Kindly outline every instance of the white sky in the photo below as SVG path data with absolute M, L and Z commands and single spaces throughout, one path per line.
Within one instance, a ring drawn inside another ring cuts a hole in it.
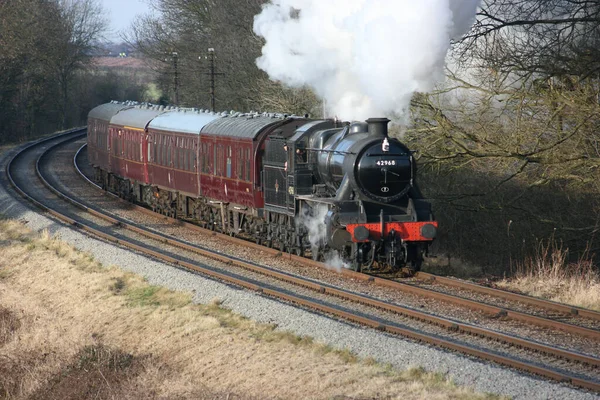
M 142 14 L 146 14 L 150 12 L 150 8 L 148 4 L 148 0 L 100 0 L 101 3 L 106 12 L 106 18 L 110 21 L 109 26 L 110 31 L 106 35 L 108 39 L 118 42 L 120 41 L 119 35 L 120 31 L 128 30 L 136 16 Z

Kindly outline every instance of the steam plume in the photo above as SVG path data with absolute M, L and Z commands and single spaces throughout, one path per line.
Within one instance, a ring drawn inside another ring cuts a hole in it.
M 459 37 L 467 31 L 473 22 L 480 0 L 271 0 L 255 18 L 253 31 L 267 40 L 257 64 L 272 78 L 293 87 L 310 86 L 325 100 L 330 111 L 344 119 L 364 119 L 368 117 L 404 113 L 407 109 L 413 92 L 428 92 L 443 76 L 444 61 L 452 39 Z

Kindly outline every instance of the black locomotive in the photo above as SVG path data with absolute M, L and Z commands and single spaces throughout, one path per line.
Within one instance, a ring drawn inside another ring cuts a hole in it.
M 308 241 L 298 249 L 310 247 L 313 257 L 342 263 L 356 270 L 388 267 L 394 269 L 404 267 L 417 271 L 429 246 L 436 235 L 437 222 L 433 221 L 430 203 L 424 200 L 415 183 L 416 164 L 411 151 L 399 141 L 388 136 L 388 118 L 372 118 L 367 121 L 341 125 L 333 121 L 312 121 L 291 129 L 280 128 L 267 139 L 263 165 L 264 171 L 265 209 L 296 215 L 296 228 L 299 240 Z M 280 182 L 286 182 L 287 191 L 279 191 Z

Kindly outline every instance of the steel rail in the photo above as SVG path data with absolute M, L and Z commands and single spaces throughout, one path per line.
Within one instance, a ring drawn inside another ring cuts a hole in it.
M 512 301 L 515 301 L 549 310 L 582 317 L 600 321 L 600 312 L 595 311 L 579 307 L 538 298 L 522 294 L 484 286 L 478 284 L 449 277 L 445 277 L 423 272 L 418 272 L 415 277 L 426 281 L 439 283 L 445 285 L 459 288 Z
M 205 275 L 277 298 L 295 303 L 384 331 L 400 335 L 474 356 L 508 366 L 520 369 L 573 385 L 600 392 L 600 383 L 569 376 L 549 369 L 482 350 L 476 349 L 463 345 L 396 326 L 382 323 L 374 319 L 358 315 L 274 289 L 267 288 L 203 267 L 168 256 L 128 241 L 113 236 L 81 223 L 65 215 L 50 209 L 28 195 L 16 185 L 10 173 L 10 167 L 17 155 L 8 164 L 6 170 L 11 184 L 19 194 L 53 216 L 77 228 L 109 241 L 152 256 L 163 261 L 201 273 Z M 310 287 L 317 284 L 319 292 L 328 293 L 337 296 L 348 296 L 348 292 L 323 285 L 287 274 L 279 272 L 284 280 L 297 281 L 303 286 Z M 220 254 L 212 253 L 210 257 L 219 259 L 228 264 L 245 265 L 254 269 L 258 266 Z M 458 324 L 453 321 L 438 319 L 439 324 L 453 330 L 462 330 L 471 326 L 465 324 Z M 386 307 L 391 305 L 389 304 L 363 296 L 351 294 L 356 297 L 356 301 L 367 303 L 373 301 L 372 305 Z M 423 318 L 439 318 L 414 310 L 404 309 L 399 311 L 413 313 Z M 547 350 L 559 350 L 565 358 L 573 359 L 571 352 L 546 346 Z M 587 359 L 576 360 L 597 365 L 600 360 L 583 355 L 579 355 Z M 39 163 L 43 155 L 36 162 L 36 172 L 45 185 L 50 186 L 40 173 Z M 115 221 L 121 227 L 121 222 L 109 216 L 105 216 L 110 221 Z M 72 199 L 75 206 L 89 208 Z M 166 242 L 167 238 L 151 233 Z M 470 327 L 480 329 L 481 334 L 485 333 L 485 329 Z M 127 228 L 132 229 L 131 225 L 125 224 Z M 133 227 L 137 232 L 139 228 Z M 529 343 L 523 340 L 523 344 Z M 51 150 L 47 149 L 44 154 Z M 172 243 L 178 245 L 183 243 Z M 558 354 L 551 352 L 547 354 Z

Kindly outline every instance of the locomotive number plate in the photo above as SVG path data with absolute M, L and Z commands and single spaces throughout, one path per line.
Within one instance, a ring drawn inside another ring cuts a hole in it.
M 381 166 L 392 166 L 396 165 L 396 161 L 394 160 L 378 160 L 376 163 L 376 165 Z

